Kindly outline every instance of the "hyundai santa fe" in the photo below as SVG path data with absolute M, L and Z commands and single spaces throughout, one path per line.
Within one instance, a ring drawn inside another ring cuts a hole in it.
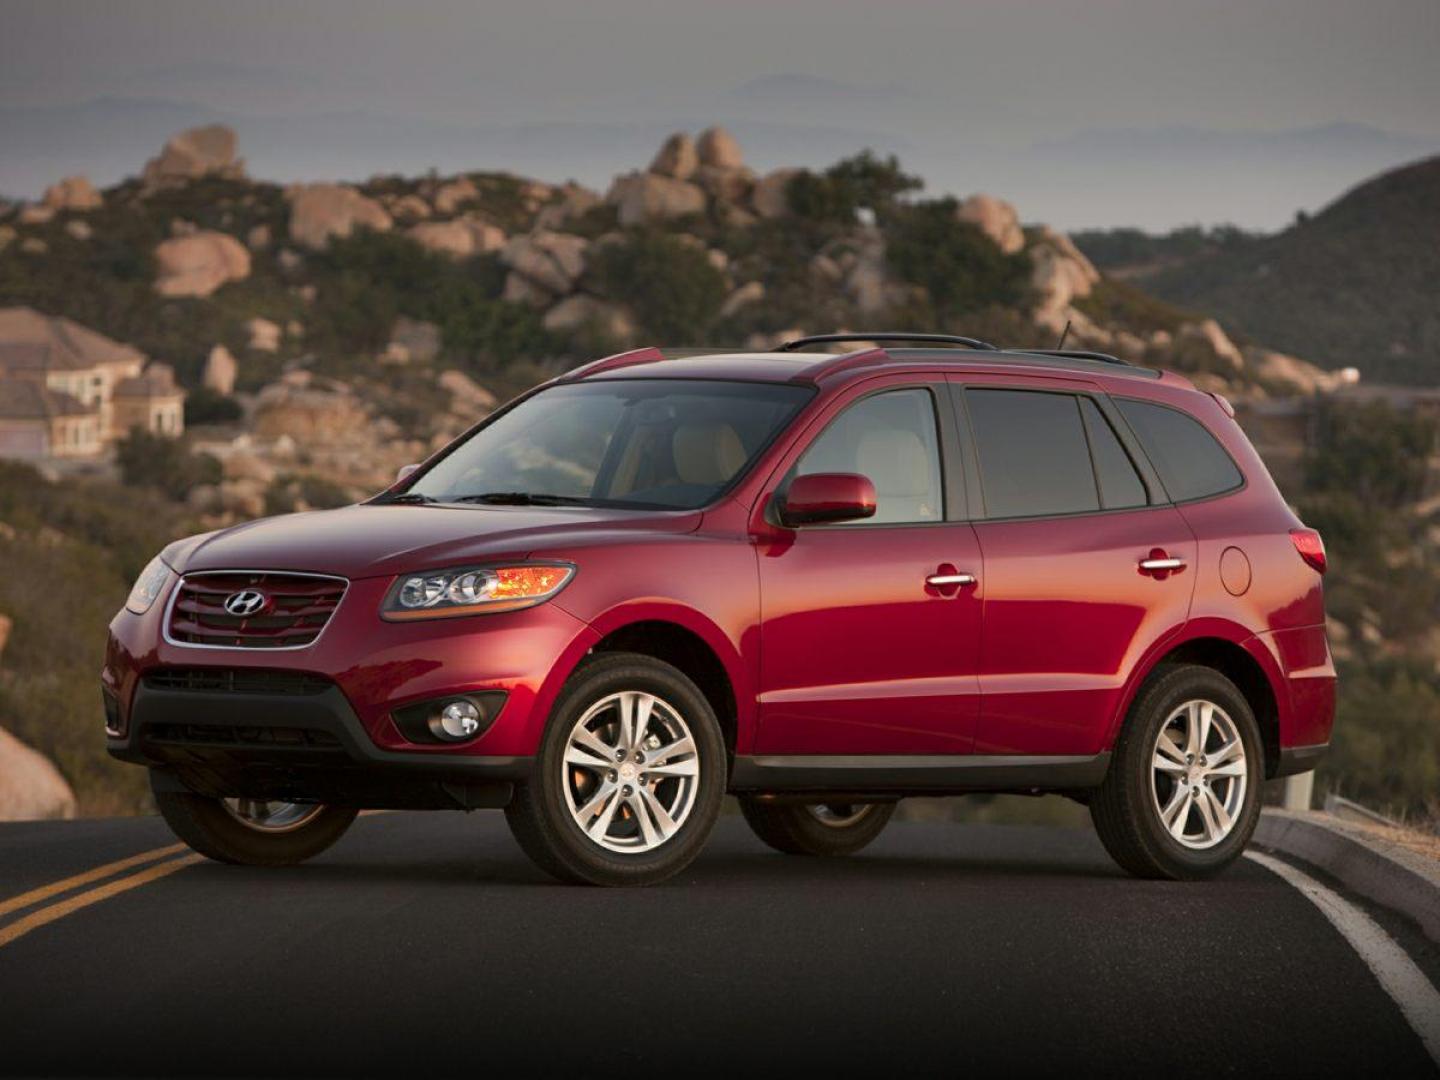
M 845 336 L 799 339 L 773 353 L 674 355 L 643 348 L 590 363 L 518 397 L 364 504 L 250 522 L 173 543 L 145 568 L 112 624 L 102 681 L 109 752 L 148 768 L 159 812 L 188 846 L 223 863 L 298 863 L 335 843 L 363 808 L 503 809 L 517 842 L 538 865 L 563 880 L 614 885 L 653 883 L 678 872 L 698 855 L 729 791 L 758 838 L 783 853 L 837 856 L 875 839 L 902 798 L 984 792 L 1059 793 L 1087 804 L 1102 842 L 1123 869 L 1146 878 L 1204 879 L 1233 862 L 1255 830 L 1264 780 L 1313 768 L 1330 741 L 1335 680 L 1322 607 L 1323 543 L 1291 512 L 1224 401 L 1179 377 L 1094 353 L 1012 350 L 943 335 L 871 334 L 853 352 L 817 352 Z

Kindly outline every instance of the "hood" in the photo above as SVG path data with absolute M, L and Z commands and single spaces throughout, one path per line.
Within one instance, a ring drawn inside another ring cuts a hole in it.
M 335 574 L 355 580 L 502 558 L 521 558 L 539 546 L 552 553 L 559 547 L 611 543 L 639 530 L 670 533 L 692 532 L 700 522 L 699 512 L 658 513 L 592 508 L 560 508 L 410 505 L 362 505 L 262 519 L 172 545 L 165 555 L 176 571 L 223 570 L 288 570 Z

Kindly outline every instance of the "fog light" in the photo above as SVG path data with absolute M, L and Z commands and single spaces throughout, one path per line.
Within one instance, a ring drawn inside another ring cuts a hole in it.
M 467 700 L 459 699 L 448 703 L 432 719 L 430 725 L 432 733 L 438 738 L 455 741 L 467 739 L 475 735 L 480 728 L 481 714 L 476 705 Z

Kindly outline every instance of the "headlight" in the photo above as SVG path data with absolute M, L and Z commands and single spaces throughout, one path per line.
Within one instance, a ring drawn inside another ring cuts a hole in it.
M 386 620 L 399 621 L 501 612 L 533 606 L 548 600 L 565 586 L 575 573 L 574 565 L 561 563 L 527 563 L 504 566 L 460 568 L 401 576 L 387 593 L 381 613 Z
M 163 591 L 172 573 L 169 567 L 157 556 L 149 562 L 139 575 L 130 592 L 125 603 L 126 609 L 135 614 L 142 615 L 148 611 Z

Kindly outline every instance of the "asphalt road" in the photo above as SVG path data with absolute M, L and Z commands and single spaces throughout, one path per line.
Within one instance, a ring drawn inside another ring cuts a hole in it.
M 895 823 L 868 852 L 839 861 L 806 860 L 769 853 L 734 816 L 723 819 L 704 856 L 679 880 L 648 890 L 611 891 L 555 885 L 528 864 L 494 812 L 368 815 L 328 854 L 301 868 L 262 871 L 197 862 L 13 935 L 16 923 L 104 885 L 90 881 L 0 917 L 0 1073 L 176 1075 L 547 1073 L 673 1075 L 966 1073 L 979 1068 L 1066 1075 L 1434 1075 L 1425 1047 L 1349 944 L 1293 886 L 1247 859 L 1216 881 L 1202 885 L 1134 882 L 1114 868 L 1089 830 Z M 0 825 L 0 901 L 98 866 L 174 843 L 158 819 Z M 122 882 L 154 861 L 104 879 Z

